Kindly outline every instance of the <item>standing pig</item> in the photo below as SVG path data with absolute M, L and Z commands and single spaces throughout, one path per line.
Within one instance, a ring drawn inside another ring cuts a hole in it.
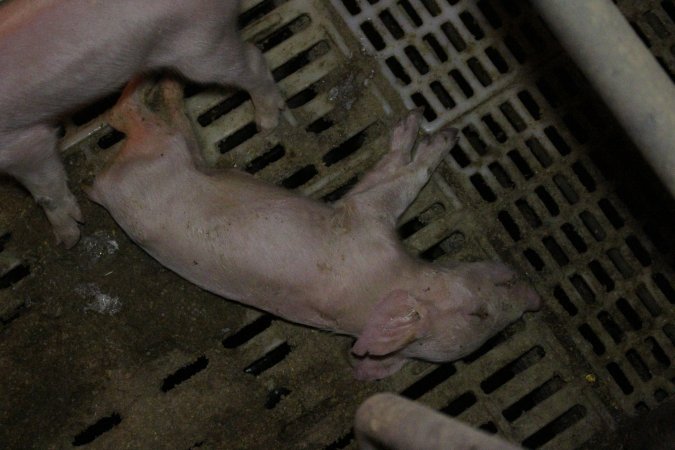
M 13 176 L 26 187 L 44 210 L 53 228 L 57 240 L 69 248 L 76 243 L 80 234 L 77 222 L 81 221 L 81 213 L 75 198 L 67 187 L 66 175 L 57 153 L 57 134 L 55 124 L 60 117 L 118 88 L 134 74 L 159 69 L 174 70 L 197 82 L 233 85 L 248 91 L 256 109 L 256 121 L 260 129 L 266 130 L 275 127 L 283 103 L 260 52 L 252 45 L 243 43 L 237 30 L 237 18 L 240 2 L 232 0 L 160 0 L 146 1 L 128 0 L 106 1 L 78 0 L 12 0 L 0 7 L 0 171 Z
M 216 294 L 270 312 L 287 320 L 358 337 L 351 351 L 356 357 L 355 376 L 360 379 L 377 379 L 391 375 L 411 358 L 437 362 L 454 360 L 481 346 L 489 337 L 528 311 L 539 309 L 538 295 L 501 263 L 485 262 L 442 267 L 409 256 L 395 234 L 395 222 L 417 195 L 457 137 L 456 130 L 449 128 L 421 141 L 413 153 L 421 115 L 414 111 L 393 128 L 389 153 L 341 200 L 332 206 L 293 193 L 236 170 L 203 171 L 197 143 L 182 108 L 181 89 L 175 82 L 163 81 L 157 104 L 164 104 L 161 116 L 145 107 L 141 98 L 148 89 L 128 86 L 109 118 L 111 125 L 128 135 L 126 142 L 86 192 L 91 199 L 105 207 L 128 235 L 158 261 L 192 282 Z

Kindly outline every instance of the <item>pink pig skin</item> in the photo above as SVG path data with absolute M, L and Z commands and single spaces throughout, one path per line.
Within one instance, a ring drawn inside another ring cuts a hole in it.
M 83 220 L 77 202 L 67 186 L 66 175 L 56 150 L 57 137 L 55 124 L 62 116 L 115 90 L 136 73 L 160 69 L 171 69 L 197 82 L 233 85 L 248 91 L 256 108 L 256 122 L 261 129 L 268 130 L 276 125 L 283 102 L 260 53 L 254 46 L 242 42 L 236 28 L 240 2 L 232 0 L 155 0 L 149 1 L 127 0 L 106 1 L 88 0 L 12 0 L 0 6 L 0 171 L 13 176 L 27 188 L 42 207 L 51 223 L 58 242 L 70 247 L 76 243 L 80 234 L 77 222 Z
M 454 360 L 479 347 L 488 338 L 528 310 L 538 310 L 540 301 L 536 293 L 503 264 L 492 262 L 460 264 L 449 267 L 427 263 L 407 254 L 395 233 L 395 222 L 429 179 L 431 173 L 456 140 L 456 129 L 445 129 L 414 146 L 421 118 L 420 111 L 412 112 L 393 129 L 390 152 L 341 200 L 332 206 L 293 193 L 236 170 L 214 171 L 200 170 L 199 149 L 182 109 L 181 89 L 174 81 L 163 81 L 159 94 L 164 100 L 161 115 L 150 111 L 140 99 L 149 88 L 128 86 L 110 118 L 111 124 L 128 135 L 126 142 L 87 192 L 91 199 L 105 207 L 129 236 L 158 261 L 197 285 L 222 296 L 267 311 L 294 322 L 358 337 L 352 351 L 356 355 L 355 376 L 361 379 L 378 379 L 394 373 L 410 358 L 438 362 Z

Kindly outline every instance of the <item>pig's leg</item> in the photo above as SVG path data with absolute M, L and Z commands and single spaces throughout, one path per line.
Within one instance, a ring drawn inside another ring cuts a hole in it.
M 147 109 L 141 99 L 143 92 L 149 83 L 143 76 L 137 76 L 126 84 L 116 104 L 106 115 L 106 120 L 109 125 L 128 136 L 134 134 L 134 130 L 139 127 L 143 127 L 148 119 Z
M 142 76 L 137 76 L 126 85 L 117 103 L 109 112 L 106 119 L 111 126 L 124 133 L 131 139 L 141 138 L 148 135 L 180 133 L 191 154 L 193 161 L 198 168 L 207 171 L 207 167 L 188 118 L 184 113 L 183 88 L 182 84 L 171 78 L 163 78 L 156 87 L 152 87 L 149 81 Z M 162 150 L 162 146 L 125 145 L 120 149 L 116 158 L 118 162 L 125 158 L 138 156 L 139 152 L 153 149 Z M 150 110 L 143 99 L 145 92 L 149 96 L 155 96 L 157 112 Z
M 38 125 L 19 133 L 9 146 L 3 148 L 0 154 L 0 171 L 7 173 L 15 178 L 28 189 L 36 201 L 43 209 L 52 225 L 57 243 L 63 243 L 67 249 L 76 244 L 80 235 L 78 223 L 82 221 L 82 215 L 76 200 L 68 188 L 66 178 L 66 174 L 58 154 L 56 130 L 47 125 Z
M 419 111 L 414 111 L 395 126 L 390 145 L 390 151 L 336 206 L 347 204 L 360 212 L 373 215 L 393 226 L 428 181 L 433 171 L 457 139 L 457 129 L 447 128 L 425 138 L 418 145 L 416 151 L 412 152 L 420 121 Z
M 159 86 L 164 104 L 164 109 L 172 129 L 176 129 L 181 133 L 183 138 L 192 158 L 193 162 L 197 168 L 205 172 L 211 171 L 204 158 L 200 147 L 188 118 L 184 111 L 184 101 L 183 86 L 177 81 L 171 78 L 165 78 L 160 81 Z
M 394 127 L 391 133 L 389 145 L 390 149 L 375 165 L 350 191 L 347 196 L 351 196 L 368 190 L 376 186 L 392 175 L 401 167 L 411 162 L 411 153 L 416 140 L 419 128 L 422 118 L 422 108 L 412 111 L 398 123 Z
M 187 116 L 184 111 L 184 97 L 182 84 L 171 78 L 163 78 L 159 83 L 159 88 L 163 100 L 165 113 L 168 121 L 173 129 L 178 129 L 189 142 L 196 142 L 193 133 L 192 126 Z
M 278 123 L 279 110 L 284 107 L 284 101 L 279 92 L 261 52 L 252 44 L 246 43 L 234 44 L 229 40 L 215 50 L 200 57 L 195 57 L 177 67 L 186 77 L 201 83 L 215 83 L 234 86 L 246 90 L 250 95 L 255 108 L 256 122 L 259 129 L 266 132 L 276 127 Z
M 140 74 L 127 83 L 114 107 L 107 113 L 106 120 L 108 124 L 132 138 L 158 133 L 173 134 L 176 125 L 181 125 L 180 132 L 186 135 L 191 126 L 187 118 L 182 112 L 183 100 L 183 92 L 181 83 L 166 78 L 156 85 Z M 175 124 L 176 110 L 181 112 L 184 122 Z M 153 104 L 157 112 L 149 108 L 148 103 Z M 171 101 L 167 103 L 167 95 L 171 96 Z M 126 146 L 121 151 L 126 148 L 132 146 Z

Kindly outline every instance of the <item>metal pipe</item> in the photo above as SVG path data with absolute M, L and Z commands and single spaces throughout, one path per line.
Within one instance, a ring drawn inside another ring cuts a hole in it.
M 438 412 L 428 407 L 393 394 L 379 393 L 370 397 L 358 408 L 355 419 L 355 434 L 360 450 L 374 450 L 378 449 L 399 450 L 421 449 L 432 450 L 441 450 L 448 449 L 459 450 L 482 449 L 505 450 L 517 450 L 522 448 L 496 437 L 488 434 Z
M 675 198 L 675 86 L 616 6 L 609 0 L 532 0 L 532 4 L 536 8 L 590 82 L 602 97 L 669 191 Z

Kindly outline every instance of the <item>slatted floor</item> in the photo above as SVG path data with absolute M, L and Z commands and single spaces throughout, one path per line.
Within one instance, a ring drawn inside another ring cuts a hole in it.
M 527 447 L 578 448 L 625 417 L 643 414 L 673 395 L 675 277 L 671 237 L 658 232 L 673 220 L 672 202 L 637 208 L 623 195 L 625 180 L 603 162 L 602 152 L 633 151 L 621 131 L 526 1 L 494 0 L 333 0 L 329 2 L 289 0 L 248 0 L 239 21 L 246 36 L 262 49 L 289 107 L 278 130 L 266 137 L 256 132 L 252 107 L 246 93 L 188 87 L 186 103 L 211 164 L 237 167 L 270 181 L 328 202 L 338 199 L 384 153 L 388 128 L 407 108 L 425 106 L 425 129 L 430 132 L 450 123 L 461 130 L 461 138 L 399 225 L 399 235 L 411 251 L 430 261 L 500 258 L 527 274 L 547 304 L 542 312 L 524 316 L 466 359 L 442 365 L 414 363 L 392 378 L 371 384 L 353 381 L 346 359 L 351 340 L 299 327 L 211 296 L 178 279 L 135 248 L 105 214 L 82 199 L 88 219 L 83 242 L 68 253 L 34 236 L 49 233 L 39 212 L 14 186 L 4 185 L 0 193 L 10 206 L 0 218 L 0 247 L 3 336 L 0 354 L 8 369 L 0 438 L 10 447 L 36 446 L 110 448 L 356 448 L 350 426 L 358 403 L 375 391 L 395 391 Z M 113 151 L 123 137 L 102 123 L 99 114 L 115 101 L 114 96 L 73 117 L 64 127 L 63 145 L 72 181 L 89 178 L 98 154 Z M 672 1 L 625 2 L 616 2 L 671 76 L 675 66 L 675 8 Z M 31 225 L 19 226 L 17 216 Z

